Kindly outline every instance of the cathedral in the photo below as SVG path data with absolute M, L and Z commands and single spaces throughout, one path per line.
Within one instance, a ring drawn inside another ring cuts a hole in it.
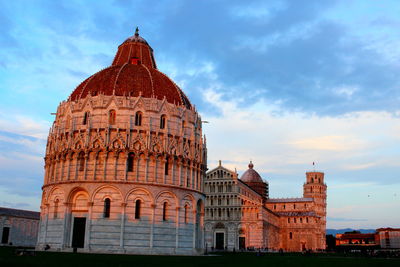
M 45 159 L 45 173 L 41 206 L 41 214 L 37 250 L 73 251 L 109 253 L 162 254 L 194 255 L 203 253 L 204 205 L 203 180 L 206 169 L 206 145 L 203 139 L 201 117 L 182 90 L 168 77 L 158 70 L 152 48 L 139 34 L 137 29 L 135 34 L 127 39 L 119 46 L 112 65 L 94 74 L 79 84 L 66 101 L 61 102 L 57 109 L 55 120 L 48 136 Z
M 239 179 L 237 173 L 222 166 L 221 160 L 218 167 L 208 172 L 205 179 L 204 192 L 206 196 L 205 209 L 205 246 L 211 250 L 226 250 L 230 251 L 241 250 L 256 250 L 261 249 L 271 251 L 285 251 L 296 252 L 310 250 L 325 250 L 326 214 L 326 191 L 327 187 L 324 182 L 324 172 L 306 172 L 306 181 L 303 187 L 303 198 L 269 198 L 269 183 L 264 182 L 251 161 L 247 169 Z
M 222 249 L 231 250 L 267 248 L 273 250 L 297 251 L 325 249 L 326 205 L 326 189 L 323 172 L 307 172 L 303 198 L 270 199 L 268 183 L 264 182 L 251 163 L 240 179 L 235 171 L 228 170 L 221 165 L 207 173 L 207 147 L 202 132 L 202 119 L 183 91 L 168 77 L 158 70 L 152 48 L 136 29 L 135 34 L 124 41 L 118 48 L 111 66 L 97 72 L 80 83 L 66 100 L 60 103 L 48 137 L 45 158 L 45 169 L 38 238 L 36 250 L 92 252 L 99 253 L 163 254 L 168 255 L 198 255 L 209 249 Z

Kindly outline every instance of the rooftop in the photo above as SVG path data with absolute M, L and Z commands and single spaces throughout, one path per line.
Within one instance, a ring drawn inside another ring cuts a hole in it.
M 1 207 L 0 208 L 0 215 L 10 216 L 17 217 L 40 220 L 40 212 L 24 210 Z

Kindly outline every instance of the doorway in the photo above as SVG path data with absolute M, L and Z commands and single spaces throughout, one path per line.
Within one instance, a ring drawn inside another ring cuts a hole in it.
M 224 233 L 216 233 L 215 238 L 216 236 L 216 247 L 214 247 L 218 250 L 223 250 L 224 248 Z
M 244 250 L 246 246 L 245 245 L 245 238 L 246 237 L 242 236 L 240 237 L 239 238 L 239 248 L 240 250 Z
M 72 243 L 72 247 L 77 248 L 82 248 L 84 247 L 85 233 L 86 218 L 84 217 L 75 217 L 74 219 L 73 230 Z
M 9 235 L 10 229 L 9 227 L 3 227 L 2 238 L 1 243 L 3 244 L 7 244 L 9 239 Z

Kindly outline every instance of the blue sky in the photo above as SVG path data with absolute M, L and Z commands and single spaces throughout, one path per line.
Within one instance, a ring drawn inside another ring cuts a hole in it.
M 269 183 L 272 197 L 300 197 L 306 171 L 312 170 L 312 162 L 316 161 L 316 168 L 325 172 L 328 186 L 328 228 L 350 227 L 357 228 L 400 227 L 400 200 L 400 18 L 400 3 L 396 1 L 312 1 L 121 1 L 71 1 L 0 1 L 0 205 L 38 210 L 43 179 L 43 159 L 47 133 L 59 102 L 66 99 L 76 86 L 87 77 L 111 64 L 118 45 L 134 32 L 135 27 L 139 26 L 141 34 L 154 49 L 158 68 L 179 84 L 209 124 L 205 125 L 209 152 L 209 168 L 214 168 L 220 158 L 228 168 L 236 168 L 240 174 L 247 168 L 248 161 L 252 159 L 256 168 Z

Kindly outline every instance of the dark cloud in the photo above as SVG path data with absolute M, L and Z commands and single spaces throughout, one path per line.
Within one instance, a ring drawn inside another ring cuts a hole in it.
M 302 1 L 288 1 L 284 8 L 266 17 L 252 18 L 237 16 L 231 12 L 229 7 L 241 8 L 237 2 L 219 2 L 212 5 L 206 1 L 194 2 L 181 2 L 166 10 L 164 18 L 157 31 L 157 39 L 152 43 L 161 53 L 170 55 L 165 60 L 174 61 L 181 69 L 176 78 L 187 81 L 185 90 L 194 102 L 198 103 L 201 109 L 206 112 L 209 107 L 202 99 L 202 91 L 216 82 L 206 74 L 191 77 L 184 73 L 186 69 L 195 68 L 199 62 L 212 62 L 215 66 L 215 73 L 223 86 L 219 91 L 225 98 L 233 100 L 243 99 L 244 105 L 249 105 L 260 99 L 265 99 L 272 102 L 281 102 L 284 109 L 310 112 L 325 115 L 337 115 L 352 111 L 375 110 L 393 111 L 398 109 L 400 93 L 397 76 L 398 66 L 386 61 L 378 52 L 367 48 L 366 40 L 354 38 L 347 27 L 324 19 L 320 15 L 333 6 L 319 1 L 308 1 L 306 6 Z
M 253 1 L 249 3 L 241 1 L 119 1 L 88 3 L 76 1 L 54 1 L 38 4 L 25 20 L 46 31 L 49 44 L 42 46 L 33 42 L 28 45 L 17 40 L 10 34 L 13 24 L 12 17 L 22 18 L 19 12 L 10 17 L 0 12 L 0 23 L 5 25 L 1 39 L 25 48 L 18 50 L 23 60 L 37 60 L 64 58 L 89 58 L 101 68 L 109 65 L 116 51 L 116 47 L 134 32 L 136 26 L 140 27 L 142 36 L 147 39 L 154 49 L 159 63 L 173 64 L 178 71 L 174 77 L 177 82 L 184 81 L 184 90 L 202 113 L 219 113 L 218 107 L 212 107 L 204 98 L 204 90 L 219 85 L 218 91 L 225 99 L 237 101 L 239 105 L 251 105 L 261 99 L 274 103 L 281 103 L 283 110 L 308 112 L 320 115 L 338 115 L 353 111 L 378 110 L 394 111 L 398 109 L 400 98 L 399 82 L 396 75 L 400 64 L 386 61 L 380 52 L 369 48 L 369 39 L 355 36 L 345 23 L 339 24 L 325 18 L 324 14 L 335 9 L 336 1 Z M 78 37 L 111 48 L 105 55 L 73 44 L 70 37 Z M 390 19 L 378 18 L 371 22 L 375 31 L 381 27 L 389 28 L 398 23 Z M 193 74 L 187 71 L 206 63 L 211 63 L 214 68 L 212 73 L 202 72 Z M 84 79 L 87 69 L 64 69 L 73 76 Z M 7 57 L 18 51 L 11 49 L 6 51 Z

